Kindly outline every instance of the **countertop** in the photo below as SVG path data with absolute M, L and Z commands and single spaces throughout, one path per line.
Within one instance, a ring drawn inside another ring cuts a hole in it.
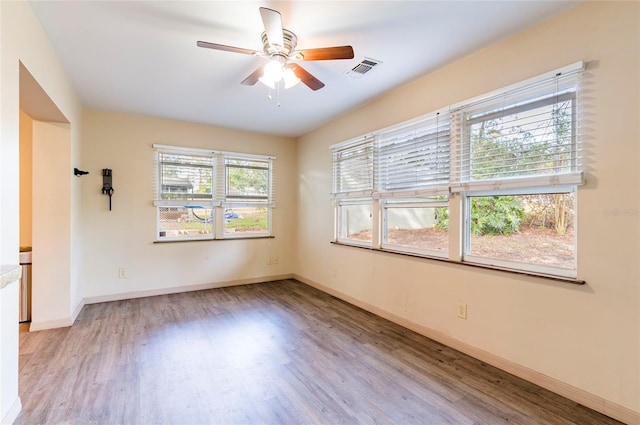
M 19 280 L 21 276 L 21 270 L 22 270 L 20 265 L 0 265 L 0 289 L 2 289 L 10 283 Z

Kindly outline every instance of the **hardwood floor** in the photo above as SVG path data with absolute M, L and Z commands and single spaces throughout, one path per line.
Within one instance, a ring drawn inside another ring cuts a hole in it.
M 421 424 L 619 424 L 614 420 L 293 280 L 284 281 L 90 305 L 84 307 L 74 327 L 20 334 L 20 394 L 24 409 L 15 424 Z

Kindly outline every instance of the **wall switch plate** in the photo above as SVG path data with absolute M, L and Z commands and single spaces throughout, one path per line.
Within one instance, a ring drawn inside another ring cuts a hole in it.
M 125 268 L 120 268 L 118 271 L 118 278 L 127 278 L 127 272 Z
M 467 304 L 465 303 L 458 303 L 457 310 L 457 316 L 462 319 L 467 319 Z

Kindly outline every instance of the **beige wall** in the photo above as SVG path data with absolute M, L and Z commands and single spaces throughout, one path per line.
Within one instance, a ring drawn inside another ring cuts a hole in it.
M 640 251 L 639 188 L 639 77 L 640 4 L 628 2 L 588 2 L 417 80 L 300 138 L 298 147 L 299 191 L 298 257 L 296 275 L 369 308 L 437 334 L 450 341 L 458 341 L 465 347 L 505 360 L 578 390 L 601 397 L 605 403 L 628 412 L 640 412 L 640 271 L 638 265 Z M 582 286 L 381 253 L 328 244 L 332 238 L 331 169 L 329 145 L 459 102 L 580 60 L 590 61 L 585 91 L 590 102 L 586 185 L 578 190 L 578 275 L 588 283 Z M 457 302 L 468 303 L 468 321 L 456 318 Z M 606 214 L 613 209 L 628 211 L 626 215 Z
M 70 318 L 72 310 L 70 281 L 71 235 L 71 181 L 67 176 L 72 173 L 70 128 L 69 124 L 53 123 L 33 121 L 33 237 L 32 298 L 32 331 L 43 327 L 68 326 L 72 324 Z
M 78 153 L 80 137 L 81 106 L 73 91 L 64 71 L 29 4 L 25 1 L 5 2 L 0 2 L 0 111 L 0 209 L 0 264 L 17 264 L 20 243 L 19 208 L 19 95 L 20 89 L 19 64 L 23 63 L 48 96 L 71 123 L 69 151 L 72 159 Z M 0 344 L 0 358 L 2 362 L 0 369 L 0 381 L 2 385 L 0 393 L 0 421 L 9 420 L 9 415 L 14 415 L 19 404 L 18 390 L 17 325 L 15 317 L 1 315 L 3 328 L 8 320 L 15 325 L 15 340 L 3 334 Z M 53 295 L 48 301 L 54 311 L 51 316 L 62 317 L 63 323 L 70 324 L 75 310 L 81 301 L 78 274 L 69 273 L 69 279 L 56 282 L 60 287 L 51 291 Z M 78 204 L 77 191 L 72 188 L 72 169 L 67 169 L 58 178 L 68 181 L 60 186 L 71 193 L 62 193 L 61 198 L 69 197 L 72 210 Z M 63 255 L 58 267 L 63 270 L 71 270 L 71 264 L 77 264 L 81 251 L 78 243 Z M 70 237 L 81 240 L 77 230 L 72 228 Z M 56 243 L 47 240 L 47 245 Z
M 41 185 L 40 200 L 59 203 L 60 208 L 38 225 L 46 230 L 42 254 L 51 253 L 50 266 L 57 263 L 39 318 L 41 327 L 70 324 L 84 296 L 91 301 L 269 278 L 294 273 L 357 302 L 485 352 L 597 396 L 606 404 L 640 412 L 640 250 L 639 135 L 640 67 L 638 63 L 640 4 L 592 1 L 428 75 L 326 125 L 298 141 L 148 117 L 92 111 L 83 111 L 51 47 L 27 2 L 0 2 L 0 103 L 0 263 L 17 263 L 19 244 L 19 93 L 18 62 L 22 62 L 69 121 L 69 128 L 39 122 L 39 134 L 57 133 L 63 141 L 63 151 L 49 152 L 56 160 L 45 165 L 62 180 L 56 197 L 48 198 L 55 190 Z M 586 185 L 579 190 L 579 277 L 588 283 L 580 287 L 538 279 L 330 245 L 332 226 L 330 145 L 579 60 L 590 61 L 588 91 L 593 104 Z M 277 206 L 273 214 L 275 239 L 154 244 L 155 222 L 152 143 L 178 145 L 275 155 Z M 3 338 L 0 351 L 2 388 L 0 421 L 17 401 L 17 345 Z M 115 193 L 111 213 L 100 190 L 102 168 L 113 168 Z M 460 300 L 469 305 L 469 320 L 456 319 L 455 308 Z M 74 166 L 92 172 L 79 180 L 70 173 Z M 51 217 L 62 223 L 61 233 L 46 228 Z M 606 215 L 605 210 L 631 211 L 625 215 Z M 120 267 L 127 268 L 128 278 L 117 279 Z M 267 265 L 272 255 L 279 256 L 279 265 Z M 57 146 L 44 144 L 39 157 Z M 49 251 L 61 236 L 60 250 Z
M 20 231 L 19 238 L 21 247 L 27 247 L 32 246 L 32 166 L 33 160 L 32 156 L 33 148 L 33 120 L 24 111 L 20 110 L 19 121 L 19 160 L 20 166 L 19 175 L 20 183 L 19 187 L 20 209 Z
M 240 281 L 262 280 L 291 273 L 294 267 L 296 207 L 296 148 L 294 140 L 143 116 L 92 111 L 85 111 L 83 151 L 82 163 L 91 174 L 83 178 L 83 230 L 86 242 L 84 267 L 85 297 L 91 301 L 182 290 L 199 285 L 219 286 Z M 274 239 L 154 243 L 156 231 L 156 209 L 153 205 L 154 193 L 154 152 L 152 144 L 162 144 L 271 155 L 275 155 L 275 185 L 276 207 L 273 212 Z M 108 198 L 101 194 L 102 181 L 101 172 L 105 167 L 113 170 L 113 211 L 108 211 Z M 128 278 L 118 279 L 118 268 L 126 268 Z M 268 265 L 270 254 L 279 256 L 278 264 Z

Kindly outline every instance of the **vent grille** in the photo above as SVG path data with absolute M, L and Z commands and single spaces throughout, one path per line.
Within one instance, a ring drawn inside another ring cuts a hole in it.
M 356 65 L 352 68 L 346 71 L 345 74 L 355 78 L 360 78 L 371 71 L 382 63 L 381 61 L 365 57 Z

